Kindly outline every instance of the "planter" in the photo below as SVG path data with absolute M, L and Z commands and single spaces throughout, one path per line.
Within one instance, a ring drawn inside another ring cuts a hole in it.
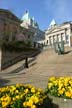
M 72 99 L 67 99 L 56 97 L 49 95 L 49 96 L 52 100 L 52 108 L 72 108 Z

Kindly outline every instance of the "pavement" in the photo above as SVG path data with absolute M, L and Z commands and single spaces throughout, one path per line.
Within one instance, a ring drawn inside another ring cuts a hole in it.
M 6 69 L 0 72 L 0 85 L 1 87 L 4 86 L 12 84 L 20 83 L 27 84 L 31 84 L 35 86 L 36 87 L 45 89 L 47 85 L 48 79 L 51 76 L 58 76 L 56 77 L 63 76 L 72 76 L 72 47 L 68 48 L 70 47 L 66 47 L 65 50 L 65 54 L 63 55 L 59 55 L 56 53 L 55 53 L 54 49 L 47 49 L 43 51 L 37 56 L 33 58 L 30 58 L 29 61 L 29 68 L 25 68 L 24 65 L 25 60 L 23 60 Z

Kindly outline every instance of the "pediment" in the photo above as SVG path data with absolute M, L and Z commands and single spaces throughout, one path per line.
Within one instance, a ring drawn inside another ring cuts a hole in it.
M 56 28 L 51 31 L 52 32 L 56 32 L 62 29 L 60 28 Z
M 48 34 L 57 32 L 62 30 L 62 28 L 58 27 L 57 28 L 53 28 L 51 29 L 47 32 Z

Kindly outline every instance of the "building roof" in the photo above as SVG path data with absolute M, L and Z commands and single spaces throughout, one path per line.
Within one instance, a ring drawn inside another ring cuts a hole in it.
M 57 25 L 56 21 L 53 19 L 50 24 L 49 26 L 51 27 L 52 26 Z

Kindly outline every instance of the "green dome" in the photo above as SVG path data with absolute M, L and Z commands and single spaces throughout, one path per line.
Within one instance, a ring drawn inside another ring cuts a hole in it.
M 30 12 L 26 11 L 21 20 L 23 21 L 26 20 L 30 19 L 29 13 Z
M 27 21 L 29 25 L 35 28 L 39 28 L 38 24 L 34 19 L 34 17 L 31 18 L 28 11 L 26 11 L 21 20 L 24 22 L 26 21 L 27 24 Z

